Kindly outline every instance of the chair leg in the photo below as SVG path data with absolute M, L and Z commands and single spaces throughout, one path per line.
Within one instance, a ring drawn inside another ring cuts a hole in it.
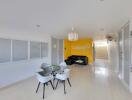
M 57 82 L 55 89 L 57 88 L 59 81 L 58 79 Z
M 49 81 L 54 91 L 54 87 L 51 80 Z
M 43 100 L 45 96 L 45 83 L 43 83 Z
M 45 83 L 48 87 L 48 83 L 49 82 Z
M 40 82 L 39 82 L 37 87 L 36 92 L 37 94 L 40 84 Z
M 65 80 L 63 81 L 64 87 L 64 94 L 66 94 L 65 85 Z
M 54 77 L 53 80 L 53 86 L 55 81 L 55 76 L 52 77 Z
M 69 78 L 67 78 L 68 82 L 71 88 L 71 84 Z

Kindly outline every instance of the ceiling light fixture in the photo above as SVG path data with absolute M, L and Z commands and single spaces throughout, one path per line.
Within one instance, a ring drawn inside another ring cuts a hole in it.
M 74 27 L 72 27 L 72 31 L 68 33 L 68 40 L 70 41 L 74 41 L 78 40 L 78 32 L 77 34 L 74 30 Z

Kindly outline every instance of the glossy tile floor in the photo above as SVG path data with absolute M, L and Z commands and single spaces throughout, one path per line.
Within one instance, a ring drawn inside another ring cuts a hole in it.
M 45 100 L 132 100 L 132 94 L 126 89 L 118 78 L 117 78 L 115 73 L 107 69 L 108 65 L 107 66 L 107 62 L 103 61 L 97 61 L 93 67 L 92 65 L 86 66 L 82 66 L 76 65 L 70 66 L 71 70 L 71 76 L 70 80 L 71 80 L 72 87 L 70 88 L 68 84 L 66 84 L 66 89 L 67 93 L 65 96 L 63 93 L 63 85 L 61 84 L 59 84 L 57 89 L 53 91 L 50 85 L 46 87 L 46 89 Z M 37 86 L 37 82 L 35 77 L 31 77 L 33 78 L 28 79 L 17 84 L 15 84 L 9 87 L 1 89 L 0 92 L 0 100 L 42 100 L 42 88 L 41 86 L 37 94 L 36 95 L 35 90 Z

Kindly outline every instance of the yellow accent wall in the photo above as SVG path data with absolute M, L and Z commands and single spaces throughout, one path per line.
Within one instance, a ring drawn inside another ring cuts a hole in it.
M 89 60 L 89 63 L 92 63 L 93 61 L 93 50 L 92 43 L 93 45 L 93 40 L 88 38 L 84 38 L 86 39 L 80 39 L 76 41 L 72 41 L 64 40 L 64 57 L 66 60 L 69 56 L 74 55 L 78 55 L 87 56 Z
M 67 59 L 70 55 L 71 57 L 71 42 L 67 40 L 64 40 L 64 59 Z

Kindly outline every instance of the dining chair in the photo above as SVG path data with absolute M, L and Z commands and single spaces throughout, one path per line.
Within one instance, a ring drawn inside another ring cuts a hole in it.
M 50 64 L 46 63 L 42 63 L 40 67 L 41 69 L 51 66 Z
M 64 69 L 64 71 L 65 72 L 56 74 L 56 77 L 55 78 L 57 79 L 57 83 L 55 89 L 57 88 L 59 82 L 61 81 L 63 83 L 64 87 L 64 94 L 66 94 L 65 83 L 66 79 L 67 80 L 71 88 L 71 84 L 69 79 L 70 69 Z
M 42 72 L 38 72 L 37 74 L 36 72 L 36 76 L 38 81 L 39 82 L 37 87 L 36 92 L 37 93 L 41 82 L 43 85 L 43 100 L 45 96 L 45 86 L 49 81 L 54 91 L 54 87 L 52 83 L 53 76 L 51 74 L 47 75 L 43 75 L 43 73 Z
M 49 74 L 53 73 L 52 72 L 52 69 L 49 64 L 45 63 L 42 63 L 40 68 L 42 69 L 44 73 Z
M 67 68 L 67 64 L 64 62 L 62 62 L 58 65 L 60 66 L 60 70 L 63 71 L 65 71 L 63 70 Z

